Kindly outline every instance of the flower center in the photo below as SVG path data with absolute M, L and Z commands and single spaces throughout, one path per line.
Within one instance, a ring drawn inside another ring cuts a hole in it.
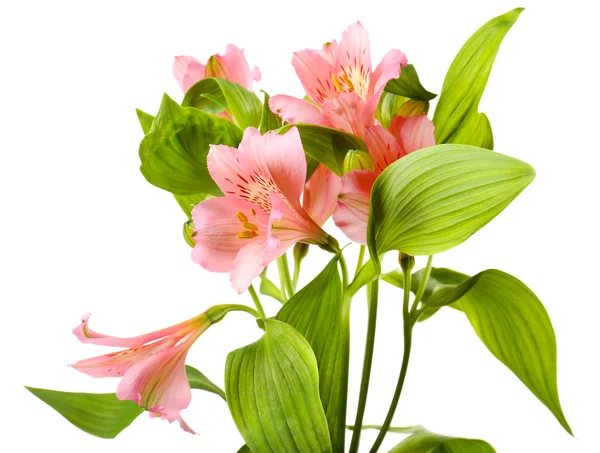
M 360 69 L 351 67 L 347 68 L 342 68 L 342 74 L 340 75 L 332 74 L 332 81 L 335 88 L 338 93 L 350 93 L 354 92 L 359 95 L 362 99 L 366 100 L 370 76 L 367 70 L 361 65 Z
M 236 216 L 242 225 L 243 229 L 238 235 L 237 233 L 237 238 L 244 239 L 253 239 L 259 236 L 258 230 L 260 230 L 256 224 L 250 222 L 247 216 L 243 212 L 239 211 L 236 214 Z M 253 216 L 257 215 L 254 209 L 251 209 L 249 213 Z

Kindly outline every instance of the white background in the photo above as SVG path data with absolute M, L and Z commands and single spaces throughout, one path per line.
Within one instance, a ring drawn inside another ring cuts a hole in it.
M 200 435 L 191 437 L 176 426 L 143 415 L 114 441 L 98 439 L 79 431 L 23 389 L 23 385 L 78 391 L 114 392 L 117 380 L 89 378 L 65 365 L 106 351 L 100 347 L 81 345 L 70 332 L 85 311 L 93 311 L 92 328 L 106 333 L 125 336 L 140 334 L 189 318 L 215 303 L 250 302 L 247 294 L 237 298 L 224 275 L 208 274 L 189 259 L 189 249 L 181 237 L 182 214 L 170 195 L 146 183 L 138 169 L 138 144 L 142 136 L 134 108 L 156 113 L 163 91 L 180 100 L 182 95 L 170 71 L 174 54 L 193 55 L 203 60 L 232 42 L 245 49 L 249 61 L 262 69 L 263 81 L 259 86 L 272 94 L 304 95 L 290 63 L 293 50 L 319 47 L 359 19 L 370 31 L 374 65 L 389 48 L 401 48 L 416 67 L 426 88 L 439 93 L 446 69 L 465 40 L 486 21 L 519 5 L 527 8 L 503 43 L 480 107 L 492 121 L 497 151 L 528 161 L 537 169 L 537 179 L 505 212 L 466 243 L 435 258 L 434 264 L 472 274 L 487 268 L 499 268 L 521 278 L 539 295 L 552 318 L 558 341 L 559 386 L 563 407 L 577 439 L 566 434 L 541 403 L 483 347 L 462 314 L 447 309 L 416 329 L 414 354 L 395 425 L 420 424 L 439 433 L 487 439 L 501 453 L 599 451 L 598 292 L 598 113 L 598 27 L 593 2 L 475 1 L 394 1 L 204 2 L 189 2 L 3 2 L 0 9 L 1 221 L 0 333 L 2 342 L 0 451 L 162 451 L 171 447 L 200 452 L 235 452 L 243 443 L 221 399 L 195 390 L 191 407 L 183 414 Z M 400 294 L 384 283 L 373 380 L 365 422 L 381 424 L 394 386 L 401 356 Z M 200 339 L 188 360 L 221 385 L 226 353 L 258 338 L 260 332 L 246 314 L 234 314 Z M 366 319 L 362 293 L 353 305 L 353 356 L 349 421 L 354 418 Z M 325 264 L 326 254 L 311 254 L 304 275 L 304 283 Z M 365 432 L 362 447 L 367 452 L 375 433 Z M 384 446 L 391 447 L 403 437 L 390 433 Z M 356 247 L 349 249 L 348 262 L 354 263 Z M 273 314 L 277 303 L 266 303 Z

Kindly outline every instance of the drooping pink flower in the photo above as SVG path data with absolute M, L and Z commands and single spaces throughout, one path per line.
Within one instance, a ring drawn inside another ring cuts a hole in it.
M 387 53 L 377 67 L 373 71 L 371 61 L 369 39 L 367 31 L 359 22 L 348 28 L 342 35 L 339 45 L 335 40 L 325 44 L 321 50 L 304 50 L 295 53 L 292 62 L 310 101 L 283 95 L 273 96 L 269 102 L 271 110 L 290 123 L 308 123 L 337 128 L 362 137 L 365 127 L 373 125 L 375 120 L 375 112 L 385 86 L 389 80 L 398 78 L 402 67 L 407 64 L 406 56 L 399 50 L 392 50 Z
M 367 223 L 369 214 L 371 189 L 378 175 L 392 163 L 413 151 L 435 145 L 434 126 L 425 114 L 406 118 L 398 116 L 394 118 L 388 130 L 378 125 L 370 126 L 365 129 L 364 139 L 374 163 L 375 171 L 361 170 L 350 171 L 342 177 L 342 185 L 333 219 L 337 226 L 352 240 L 366 246 Z
M 223 145 L 211 145 L 207 161 L 210 174 L 226 196 L 203 201 L 191 211 L 195 227 L 193 235 L 195 242 L 191 258 L 207 270 L 217 272 L 229 272 L 233 287 L 240 293 L 246 290 L 253 279 L 261 273 L 265 266 L 283 254 L 297 242 L 315 244 L 328 249 L 337 247 L 333 240 L 300 205 L 300 198 L 305 184 L 306 172 L 306 161 L 298 130 L 293 127 L 283 135 L 273 131 L 262 135 L 255 128 L 247 128 L 238 149 Z M 319 210 L 310 208 L 316 216 Z
M 177 56 L 173 65 L 173 73 L 184 93 L 193 85 L 204 78 L 213 77 L 222 78 L 238 84 L 249 90 L 252 90 L 253 81 L 261 81 L 261 74 L 257 66 L 251 70 L 242 50 L 232 44 L 228 44 L 224 55 L 216 54 L 210 57 L 207 63 L 203 64 L 193 57 L 187 56 Z
M 149 411 L 151 417 L 159 417 L 172 422 L 177 420 L 185 431 L 195 433 L 181 418 L 180 411 L 188 407 L 191 400 L 191 392 L 185 369 L 185 360 L 190 347 L 212 323 L 207 313 L 173 326 L 136 337 L 122 338 L 105 335 L 91 330 L 88 325 L 90 314 L 83 315 L 82 323 L 72 331 L 83 343 L 128 348 L 117 352 L 78 361 L 72 367 L 93 377 L 122 377 L 116 393 L 120 400 L 132 400 L 141 407 Z

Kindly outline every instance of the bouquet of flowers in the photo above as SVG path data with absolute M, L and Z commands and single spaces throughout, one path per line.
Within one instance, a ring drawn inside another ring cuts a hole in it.
M 391 49 L 377 65 L 371 61 L 368 33 L 359 22 L 349 26 L 338 39 L 325 43 L 321 49 L 294 52 L 292 63 L 307 95 L 302 99 L 280 94 L 260 96 L 252 90 L 262 73 L 248 64 L 241 49 L 229 44 L 224 55 L 213 55 L 204 63 L 190 56 L 177 56 L 172 70 L 184 94 L 181 104 L 165 94 L 156 116 L 137 110 L 144 136 L 139 147 L 142 174 L 149 183 L 172 194 L 185 215 L 182 235 L 191 248 L 191 259 L 208 272 L 228 273 L 236 293 L 249 293 L 254 304 L 218 304 L 190 319 L 151 333 L 121 339 L 94 331 L 89 324 L 90 314 L 85 314 L 73 332 L 82 343 L 120 348 L 115 352 L 75 362 L 71 367 L 92 377 L 120 377 L 115 394 L 73 393 L 35 388 L 28 389 L 83 431 L 104 438 L 114 438 L 145 410 L 152 417 L 177 422 L 185 432 L 194 433 L 180 413 L 192 403 L 192 388 L 222 396 L 245 443 L 238 452 L 271 453 L 358 452 L 364 421 L 375 344 L 380 280 L 398 288 L 398 319 L 403 325 L 403 359 L 387 414 L 382 414 L 377 437 L 369 452 L 376 453 L 388 431 L 409 433 L 391 452 L 494 452 L 486 441 L 434 434 L 420 427 L 391 427 L 408 370 L 414 329 L 445 307 L 463 312 L 483 344 L 547 407 L 566 431 L 571 432 L 558 400 L 556 339 L 548 314 L 539 299 L 522 281 L 500 270 L 488 269 L 471 276 L 446 268 L 432 267 L 435 255 L 461 244 L 505 209 L 533 180 L 536 173 L 529 164 L 495 150 L 490 120 L 477 109 L 501 43 L 523 9 L 519 8 L 488 21 L 463 45 L 448 70 L 432 119 L 428 117 L 430 101 L 438 96 L 421 85 L 416 69 L 401 50 Z M 189 351 L 205 332 L 234 311 L 246 312 L 248 321 L 264 332 L 259 340 L 228 353 L 223 390 L 186 360 Z M 359 395 L 349 393 L 350 309 L 354 295 L 366 286 L 368 303 L 367 333 Z M 323 269 L 305 287 L 298 287 L 303 259 L 316 247 L 330 253 Z M 359 249 L 358 262 L 350 270 L 343 255 L 347 247 Z M 276 313 L 266 313 L 260 300 L 266 296 L 282 304 Z M 324 230 L 330 217 L 345 236 L 335 238 Z M 355 419 L 347 419 L 347 401 L 358 401 Z M 383 270 L 382 259 L 386 252 L 398 264 Z M 415 257 L 426 257 L 424 268 L 414 271 Z

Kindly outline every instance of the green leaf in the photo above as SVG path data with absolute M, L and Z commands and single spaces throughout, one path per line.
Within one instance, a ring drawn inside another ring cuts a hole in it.
M 186 93 L 182 105 L 184 107 L 193 107 L 212 114 L 220 113 L 224 110 L 228 111 L 236 124 L 243 130 L 249 127 L 259 127 L 261 120 L 263 107 L 257 96 L 240 85 L 221 78 L 207 78 L 195 83 Z
M 265 334 L 256 342 L 231 352 L 227 357 L 225 377 L 225 385 L 228 405 L 237 427 L 249 448 L 256 453 L 281 453 L 332 452 L 327 427 L 327 421 L 319 397 L 318 369 L 314 353 L 306 339 L 291 326 L 278 320 L 264 319 Z
M 344 451 L 344 402 L 340 400 L 339 384 L 345 379 L 342 363 L 342 348 L 341 344 L 342 326 L 342 285 L 337 268 L 338 257 L 336 255 L 318 276 L 288 300 L 277 315 L 277 319 L 291 325 L 307 339 L 315 354 L 319 370 L 319 387 L 321 399 L 328 423 L 333 451 Z
M 387 92 L 397 95 L 416 100 L 424 101 L 428 101 L 436 97 L 437 95 L 426 90 L 422 85 L 415 69 L 411 63 L 402 68 L 399 78 L 391 80 L 388 82 L 384 90 Z
M 488 22 L 472 35 L 457 54 L 447 73 L 433 119 L 435 130 L 436 143 L 459 143 L 485 147 L 491 149 L 493 145 L 493 138 L 489 121 L 485 115 L 478 113 L 478 107 L 496 56 L 500 46 L 505 36 L 522 12 L 523 8 L 517 8 Z
M 282 126 L 282 122 L 281 118 L 270 110 L 269 103 L 270 96 L 265 92 L 263 90 L 264 98 L 262 111 L 259 129 L 262 134 L 272 130 L 276 130 Z
M 280 289 L 268 278 L 266 274 L 267 268 L 260 274 L 261 283 L 259 289 L 262 294 L 269 296 L 273 298 L 282 303 L 285 303 L 285 299 L 282 297 Z
M 101 438 L 114 438 L 132 422 L 144 410 L 132 401 L 127 400 L 123 401 L 118 399 L 114 393 L 101 394 L 81 393 L 73 393 L 37 388 L 25 387 L 34 395 L 54 409 L 75 426 L 88 433 Z
M 191 219 L 191 214 L 194 207 L 202 201 L 212 197 L 212 195 L 205 193 L 195 193 L 197 194 L 186 195 L 182 195 L 174 194 L 175 199 L 188 218 Z
M 326 166 L 339 176 L 343 176 L 343 165 L 346 154 L 350 149 L 368 151 L 367 147 L 361 139 L 351 134 L 330 128 L 314 125 L 300 123 L 295 125 L 298 128 L 304 149 L 306 154 Z M 286 126 L 282 131 L 288 130 Z
M 221 192 L 208 173 L 206 160 L 210 144 L 222 144 L 236 147 L 242 139 L 241 130 L 226 119 L 213 116 L 196 109 L 182 107 L 165 95 L 150 132 L 145 136 L 140 145 L 139 155 L 142 163 L 140 169 L 143 175 L 151 184 L 178 195 L 189 195 L 199 198 L 198 194 L 221 195 Z
M 371 256 L 375 259 L 388 250 L 398 250 L 411 255 L 430 255 L 442 252 L 462 243 L 496 216 L 533 180 L 535 173 L 531 166 L 514 158 L 480 148 L 464 145 L 439 145 L 413 152 L 390 165 L 377 179 L 372 189 L 368 233 L 368 242 Z
M 191 389 L 198 389 L 213 393 L 219 396 L 225 400 L 225 392 L 219 387 L 215 384 L 202 373 L 198 370 L 192 366 L 186 365 L 186 373 Z
M 137 116 L 141 126 L 144 133 L 144 135 L 148 134 L 151 128 L 152 124 L 154 120 L 154 116 L 150 115 L 151 114 L 146 113 L 139 109 L 136 109 Z
M 389 453 L 495 453 L 494 448 L 486 442 L 481 440 L 449 437 L 436 434 L 426 431 L 421 431 L 410 436 L 391 449 Z
M 252 453 L 252 451 L 247 445 L 243 445 L 238 451 L 237 453 Z

